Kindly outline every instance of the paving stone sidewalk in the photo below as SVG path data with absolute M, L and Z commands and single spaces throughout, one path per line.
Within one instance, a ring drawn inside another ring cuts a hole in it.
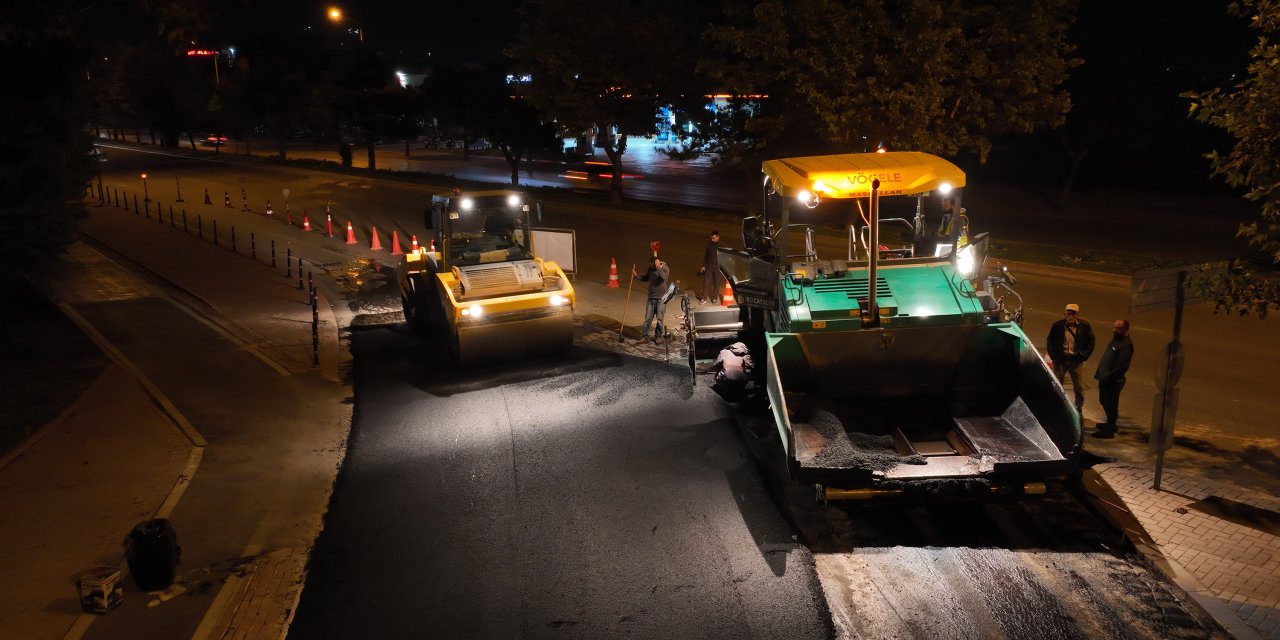
M 1094 467 L 1140 523 L 1157 547 L 1142 549 L 1236 638 L 1280 638 L 1280 500 L 1266 494 L 1175 472 L 1163 472 L 1160 492 L 1153 490 L 1153 470 L 1113 462 Z

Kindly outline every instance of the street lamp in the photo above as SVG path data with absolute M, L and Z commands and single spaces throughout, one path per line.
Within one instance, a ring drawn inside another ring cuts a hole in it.
M 147 186 L 147 182 L 148 176 L 145 172 L 140 175 L 144 188 L 144 202 L 149 203 L 151 201 L 149 197 L 149 192 Z
M 327 16 L 330 21 L 336 24 L 340 24 L 344 22 L 345 16 L 340 7 L 332 6 L 327 9 Z M 360 42 L 364 43 L 364 29 L 362 25 L 356 25 L 354 28 L 359 38 Z

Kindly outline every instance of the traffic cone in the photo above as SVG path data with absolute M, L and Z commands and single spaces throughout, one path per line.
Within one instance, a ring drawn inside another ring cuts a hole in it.
M 273 209 L 271 205 L 269 198 L 266 203 L 266 208 L 265 215 L 269 217 L 273 217 Z
M 726 281 L 723 293 L 722 294 L 722 306 L 727 307 L 733 306 L 736 302 L 734 298 L 733 291 L 728 282 Z
M 396 230 L 393 230 L 391 255 L 403 255 L 398 239 L 398 235 Z
M 327 213 L 326 215 L 327 221 L 328 237 L 334 237 L 332 226 L 332 220 L 331 215 Z
M 311 224 L 307 215 L 304 210 L 303 223 L 303 227 L 304 231 L 308 232 L 312 231 Z
M 372 237 L 370 249 L 374 251 L 382 250 L 383 248 L 380 243 L 376 229 L 376 225 L 371 228 L 371 237 Z
M 436 252 L 435 242 L 433 238 L 430 241 L 429 251 L 432 253 Z
M 224 190 L 224 208 L 233 208 L 229 194 L 230 193 Z
M 292 227 L 292 222 L 291 211 L 289 206 L 286 201 L 286 210 L 287 224 Z
M 411 250 L 414 254 L 419 252 L 419 244 L 416 235 L 411 235 Z
M 619 288 L 620 286 L 617 270 L 616 259 L 611 257 L 611 264 L 607 288 Z
M 210 196 L 207 188 L 204 188 L 204 204 L 208 205 L 212 204 Z
M 346 244 L 356 244 L 357 242 L 354 231 L 353 226 L 351 221 L 348 221 L 347 228 L 347 235 Z

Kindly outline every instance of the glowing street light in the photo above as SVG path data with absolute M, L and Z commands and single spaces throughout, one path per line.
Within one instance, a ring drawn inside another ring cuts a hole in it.
M 340 7 L 332 6 L 327 9 L 327 16 L 330 21 L 336 24 L 342 24 L 345 20 L 345 16 Z M 359 42 L 364 42 L 364 28 L 360 25 L 353 26 L 353 28 L 359 38 Z
M 144 189 L 144 202 L 148 203 L 151 202 L 147 185 L 148 174 L 142 173 L 140 177 L 143 183 Z

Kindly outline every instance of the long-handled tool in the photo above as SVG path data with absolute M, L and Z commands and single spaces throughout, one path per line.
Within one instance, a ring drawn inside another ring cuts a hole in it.
M 629 301 L 633 284 L 635 280 L 635 266 L 633 263 L 632 272 L 632 276 L 629 281 L 627 294 L 619 330 L 619 342 L 624 342 L 623 333 L 625 325 L 625 318 L 629 305 Z

